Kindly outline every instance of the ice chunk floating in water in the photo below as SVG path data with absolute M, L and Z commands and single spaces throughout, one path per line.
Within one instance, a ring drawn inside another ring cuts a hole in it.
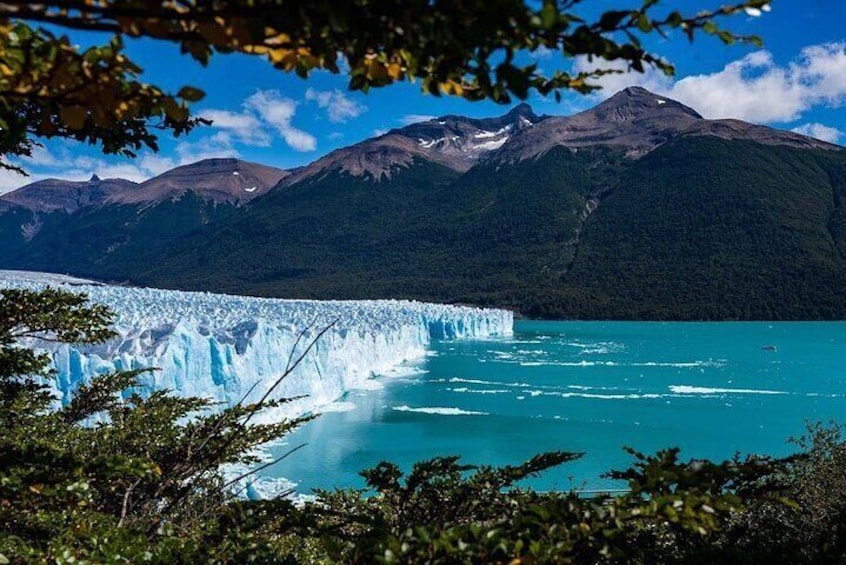
M 65 403 L 76 388 L 95 374 L 113 370 L 155 367 L 159 370 L 141 377 L 144 390 L 168 389 L 233 405 L 247 393 L 247 402 L 258 400 L 294 359 L 301 355 L 323 329 L 334 323 L 299 365 L 274 392 L 273 398 L 307 397 L 281 407 L 266 416 L 275 417 L 305 413 L 336 401 L 350 389 L 366 387 L 370 378 L 396 369 L 403 362 L 424 356 L 431 339 L 479 338 L 512 334 L 513 319 L 510 311 L 452 306 L 393 300 L 365 301 L 324 301 L 271 299 L 90 284 L 61 276 L 13 271 L 0 271 L 0 287 L 41 288 L 47 285 L 67 285 L 70 290 L 87 293 L 93 303 L 107 304 L 116 314 L 114 327 L 120 337 L 98 346 L 43 345 L 51 354 L 57 375 L 53 387 L 58 400 Z

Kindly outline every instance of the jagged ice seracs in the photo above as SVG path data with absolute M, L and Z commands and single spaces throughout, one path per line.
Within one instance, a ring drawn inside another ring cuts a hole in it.
M 50 353 L 56 374 L 49 382 L 58 403 L 67 403 L 76 388 L 96 374 L 111 371 L 154 367 L 158 369 L 140 376 L 141 392 L 168 389 L 182 395 L 203 397 L 231 405 L 246 397 L 246 403 L 258 401 L 292 362 L 314 344 L 296 368 L 273 390 L 272 398 L 305 397 L 268 411 L 262 418 L 275 419 L 312 412 L 335 401 L 352 389 L 369 387 L 374 376 L 390 372 L 406 362 L 424 356 L 431 339 L 481 338 L 512 334 L 513 317 L 510 311 L 393 300 L 353 301 L 287 300 L 102 285 L 59 275 L 0 270 L 0 287 L 39 289 L 51 284 L 89 295 L 91 302 L 105 304 L 117 315 L 113 326 L 119 336 L 103 344 L 88 346 L 39 342 L 31 344 Z M 328 331 L 317 340 L 318 333 L 328 327 Z

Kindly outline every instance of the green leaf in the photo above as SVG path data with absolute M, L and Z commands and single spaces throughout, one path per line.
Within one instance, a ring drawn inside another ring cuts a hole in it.
M 546 29 L 553 29 L 557 23 L 559 12 L 555 3 L 547 1 L 544 5 L 540 12 L 541 22 L 541 26 Z
M 178 92 L 177 96 L 189 102 L 197 102 L 205 97 L 205 92 L 197 88 L 189 86 L 184 86 Z
M 638 16 L 637 26 L 639 30 L 645 33 L 651 32 L 653 28 L 652 24 L 646 14 L 640 14 L 639 18 Z
M 632 13 L 628 11 L 608 11 L 602 15 L 599 21 L 599 26 L 604 29 L 613 29 L 617 27 L 623 19 L 630 16 Z

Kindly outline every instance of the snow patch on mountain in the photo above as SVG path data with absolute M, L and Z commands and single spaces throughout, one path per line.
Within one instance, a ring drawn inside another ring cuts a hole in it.
M 507 136 L 500 139 L 488 141 L 474 145 L 473 149 L 480 151 L 490 151 L 498 149 L 504 145 L 508 140 L 508 136 Z
M 339 301 L 285 300 L 90 284 L 86 281 L 47 274 L 0 270 L 0 287 L 39 289 L 51 284 L 87 294 L 92 302 L 107 305 L 117 314 L 113 325 L 119 336 L 104 344 L 90 346 L 44 343 L 34 344 L 51 354 L 55 378 L 49 381 L 58 403 L 66 404 L 75 390 L 94 375 L 109 371 L 155 367 L 159 370 L 141 376 L 141 392 L 169 389 L 183 395 L 200 396 L 231 405 L 246 397 L 247 403 L 257 401 L 301 354 L 303 360 L 272 393 L 272 398 L 289 398 L 306 395 L 265 415 L 269 419 L 306 413 L 335 402 L 351 389 L 372 387 L 371 378 L 394 371 L 404 363 L 424 356 L 432 339 L 480 338 L 512 334 L 513 319 L 510 311 L 431 304 L 399 300 Z
M 488 131 L 484 130 L 477 133 L 472 136 L 477 139 L 488 138 L 492 138 L 500 136 L 507 133 L 513 128 L 510 124 L 496 131 Z

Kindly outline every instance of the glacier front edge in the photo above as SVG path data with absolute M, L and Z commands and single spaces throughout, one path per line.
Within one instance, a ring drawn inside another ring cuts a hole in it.
M 140 377 L 141 392 L 168 389 L 185 396 L 197 396 L 232 405 L 244 398 L 247 403 L 257 401 L 301 354 L 314 343 L 299 365 L 275 389 L 270 398 L 305 397 L 271 410 L 262 417 L 272 420 L 312 412 L 341 398 L 348 390 L 364 387 L 376 375 L 387 373 L 408 361 L 424 356 L 432 339 L 481 338 L 512 335 L 514 318 L 510 311 L 393 300 L 355 301 L 286 300 L 103 285 L 41 273 L 0 270 L 0 287 L 39 289 L 49 285 L 87 294 L 92 302 L 107 305 L 116 315 L 114 326 L 118 337 L 104 344 L 92 346 L 41 343 L 33 344 L 50 353 L 56 374 L 50 383 L 58 402 L 66 404 L 77 387 L 97 374 L 118 369 L 158 368 Z M 326 334 L 315 341 L 319 332 L 327 328 Z

